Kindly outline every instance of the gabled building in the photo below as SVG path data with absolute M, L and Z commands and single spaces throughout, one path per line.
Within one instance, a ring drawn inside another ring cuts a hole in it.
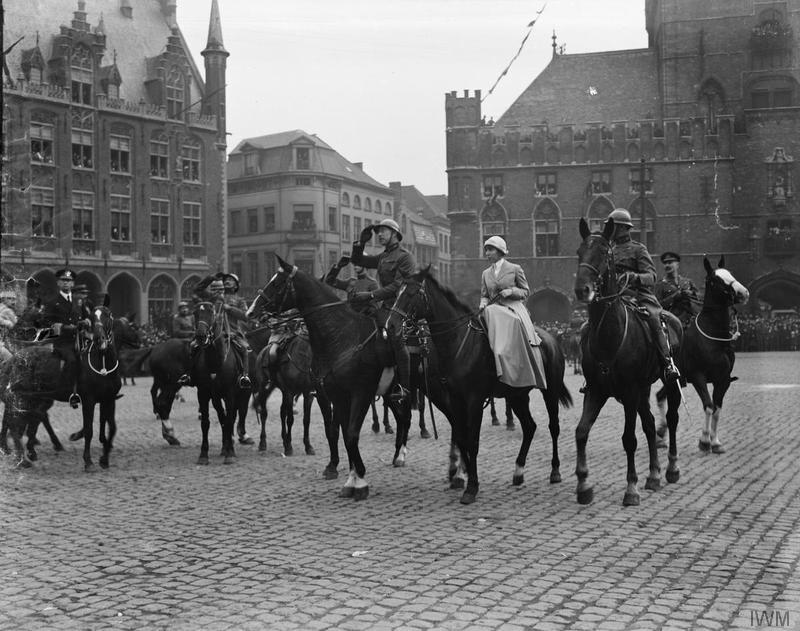
M 205 72 L 196 67 L 177 22 L 177 0 L 5 0 L 3 38 L 6 50 L 3 83 L 2 208 L 2 268 L 17 277 L 35 276 L 42 284 L 43 293 L 55 292 L 54 270 L 69 265 L 97 298 L 107 292 L 116 313 L 134 312 L 161 325 L 168 321 L 181 294 L 186 295 L 201 276 L 224 267 L 225 85 L 228 52 L 224 48 L 217 0 L 212 0 L 208 38 L 203 52 Z
M 242 140 L 230 154 L 228 164 L 228 243 L 229 269 L 240 277 L 242 290 L 246 295 L 262 287 L 276 270 L 276 254 L 319 278 L 344 254 L 349 254 L 352 245 L 364 227 L 395 216 L 394 192 L 368 175 L 361 164 L 350 162 L 317 136 L 301 130 L 293 130 Z
M 579 218 L 584 217 L 597 229 L 615 206 L 630 209 L 636 225 L 632 238 L 645 242 L 654 258 L 668 249 L 683 255 L 681 270 L 702 284 L 702 255 L 725 256 L 729 268 L 751 290 L 753 309 L 762 304 L 774 308 L 800 308 L 800 213 L 797 160 L 800 155 L 800 0 L 782 0 L 773 2 L 713 0 L 646 0 L 643 24 L 648 34 L 648 48 L 583 54 L 559 54 L 554 35 L 552 61 L 496 122 L 487 123 L 481 111 L 481 92 L 446 95 L 448 214 L 453 226 L 454 285 L 463 293 L 476 292 L 483 267 L 482 242 L 493 233 L 506 237 L 511 259 L 524 266 L 533 292 L 528 305 L 539 320 L 568 319 L 572 305 Z

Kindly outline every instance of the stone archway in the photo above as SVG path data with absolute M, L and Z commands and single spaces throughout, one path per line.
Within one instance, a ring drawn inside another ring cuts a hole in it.
M 800 274 L 781 269 L 764 275 L 751 282 L 748 288 L 751 295 L 749 303 L 749 309 L 757 312 L 759 301 L 769 304 L 772 309 L 786 309 L 795 308 L 800 309 Z
M 536 322 L 552 322 L 556 321 L 565 322 L 569 322 L 572 309 L 570 301 L 563 293 L 551 288 L 545 288 L 534 293 L 528 298 L 527 305 L 532 318 Z
M 140 307 L 140 301 L 142 290 L 138 280 L 133 276 L 126 272 L 122 272 L 112 278 L 108 283 L 106 290 L 110 299 L 110 307 L 115 314 L 123 315 L 138 314 Z
M 171 320 L 177 308 L 178 296 L 178 287 L 173 277 L 167 274 L 159 274 L 150 282 L 147 293 L 148 322 L 156 328 L 167 332 L 171 331 Z

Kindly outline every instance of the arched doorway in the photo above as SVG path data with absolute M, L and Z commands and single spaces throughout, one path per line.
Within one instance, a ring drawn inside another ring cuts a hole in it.
M 532 318 L 536 322 L 569 322 L 572 308 L 569 300 L 565 295 L 554 289 L 550 288 L 546 288 L 536 292 L 528 298 L 527 305 Z
M 122 272 L 111 279 L 108 283 L 106 291 L 110 299 L 110 307 L 115 314 L 122 315 L 134 315 L 138 313 L 140 308 L 140 298 L 142 290 L 138 280 L 133 276 L 126 272 Z
M 150 284 L 147 292 L 148 300 L 147 304 L 148 312 L 148 319 L 150 323 L 154 328 L 168 332 L 171 330 L 171 321 L 177 307 L 177 287 L 175 281 L 169 276 L 165 274 L 161 274 L 153 279 Z
M 781 309 L 796 309 L 800 313 L 800 275 L 786 270 L 778 270 L 757 278 L 751 283 L 749 289 L 751 296 L 748 307 L 752 311 L 758 311 L 760 302 L 769 305 L 770 310 Z

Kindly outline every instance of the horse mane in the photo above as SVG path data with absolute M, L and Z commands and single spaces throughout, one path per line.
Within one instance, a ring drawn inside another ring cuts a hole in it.
M 424 269 L 414 275 L 420 282 L 425 281 L 431 285 L 439 291 L 450 305 L 462 314 L 469 314 L 473 313 L 474 309 L 466 305 L 456 294 L 452 289 L 443 285 L 432 275 L 428 269 Z

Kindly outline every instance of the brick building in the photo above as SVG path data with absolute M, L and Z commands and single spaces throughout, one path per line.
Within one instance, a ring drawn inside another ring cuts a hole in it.
M 174 311 L 179 296 L 188 292 L 201 275 L 223 268 L 226 51 L 223 44 L 217 0 L 212 0 L 208 40 L 203 51 L 205 74 L 200 74 L 176 21 L 177 0 L 5 0 L 3 39 L 7 52 L 3 80 L 2 271 L 24 278 L 33 275 L 41 282 L 44 297 L 55 290 L 54 271 L 68 264 L 97 297 L 107 292 L 116 313 L 132 311 L 163 325 Z
M 487 123 L 481 112 L 481 92 L 445 95 L 449 216 L 452 222 L 454 285 L 463 294 L 477 293 L 483 261 L 481 243 L 490 234 L 502 234 L 509 242 L 509 258 L 525 267 L 533 292 L 528 304 L 537 320 L 567 319 L 572 307 L 579 217 L 585 217 L 596 229 L 615 206 L 629 208 L 636 224 L 634 239 L 645 241 L 654 257 L 669 249 L 683 254 L 682 271 L 703 285 L 702 257 L 724 254 L 729 268 L 752 292 L 751 308 L 800 308 L 800 207 L 798 203 L 796 155 L 800 157 L 800 57 L 796 33 L 800 32 L 800 0 L 766 2 L 717 0 L 646 0 L 644 17 L 649 41 L 648 48 L 583 54 L 559 54 L 554 36 L 552 61 L 496 122 Z

